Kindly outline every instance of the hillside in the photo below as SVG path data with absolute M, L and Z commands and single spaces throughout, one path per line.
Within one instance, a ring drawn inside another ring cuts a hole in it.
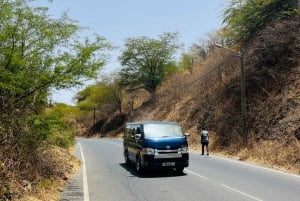
M 249 161 L 295 173 L 300 175 L 300 72 L 299 57 L 300 47 L 299 20 L 292 20 L 271 24 L 261 31 L 259 35 L 244 48 L 244 60 L 246 76 L 246 88 L 248 137 L 246 146 L 242 140 L 242 132 L 240 82 L 240 59 L 236 55 L 236 51 L 216 48 L 213 54 L 205 61 L 194 65 L 191 71 L 187 71 L 170 77 L 158 88 L 155 94 L 150 94 L 140 88 L 135 92 L 133 110 L 122 118 L 118 117 L 117 124 L 113 117 L 109 122 L 119 126 L 119 129 L 104 133 L 103 135 L 110 133 L 115 134 L 121 132 L 123 121 L 154 120 L 176 121 L 180 123 L 185 131 L 191 134 L 189 141 L 191 148 L 198 149 L 199 138 L 197 131 L 197 126 L 205 126 L 210 132 L 212 136 L 211 149 L 213 153 L 225 155 L 241 160 Z M 103 120 L 99 128 L 106 125 Z

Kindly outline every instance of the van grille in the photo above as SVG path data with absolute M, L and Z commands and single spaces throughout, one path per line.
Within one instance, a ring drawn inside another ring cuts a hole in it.
M 154 159 L 155 158 L 181 158 L 182 156 L 181 151 L 180 149 L 168 150 L 161 150 L 155 149 Z

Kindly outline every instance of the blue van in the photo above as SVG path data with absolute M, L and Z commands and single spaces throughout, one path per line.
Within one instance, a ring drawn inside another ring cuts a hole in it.
M 149 121 L 145 121 L 141 122 L 136 122 L 126 123 L 124 131 L 123 142 L 123 152 L 126 164 L 134 163 L 137 171 L 141 173 L 143 169 L 148 168 L 174 168 L 178 173 L 182 173 L 185 167 L 188 167 L 189 163 L 189 159 L 188 144 L 187 138 L 188 134 L 184 134 L 179 124 L 175 122 Z

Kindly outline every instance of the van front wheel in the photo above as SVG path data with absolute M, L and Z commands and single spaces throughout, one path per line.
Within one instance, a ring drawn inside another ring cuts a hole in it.
M 183 174 L 184 167 L 179 167 L 175 169 L 177 174 Z

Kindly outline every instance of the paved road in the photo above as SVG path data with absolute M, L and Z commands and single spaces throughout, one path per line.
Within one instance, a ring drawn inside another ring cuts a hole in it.
M 260 167 L 237 161 L 224 159 L 213 156 L 202 156 L 196 153 L 190 153 L 190 166 L 184 170 L 184 175 L 178 175 L 172 171 L 156 171 L 141 175 L 137 173 L 133 167 L 125 165 L 122 153 L 122 140 L 102 138 L 104 139 L 78 139 L 75 155 L 83 161 L 82 169 L 75 176 L 69 185 L 65 189 L 60 201 L 151 201 L 193 201 L 197 200 L 206 201 L 300 201 L 300 176 L 292 175 Z

